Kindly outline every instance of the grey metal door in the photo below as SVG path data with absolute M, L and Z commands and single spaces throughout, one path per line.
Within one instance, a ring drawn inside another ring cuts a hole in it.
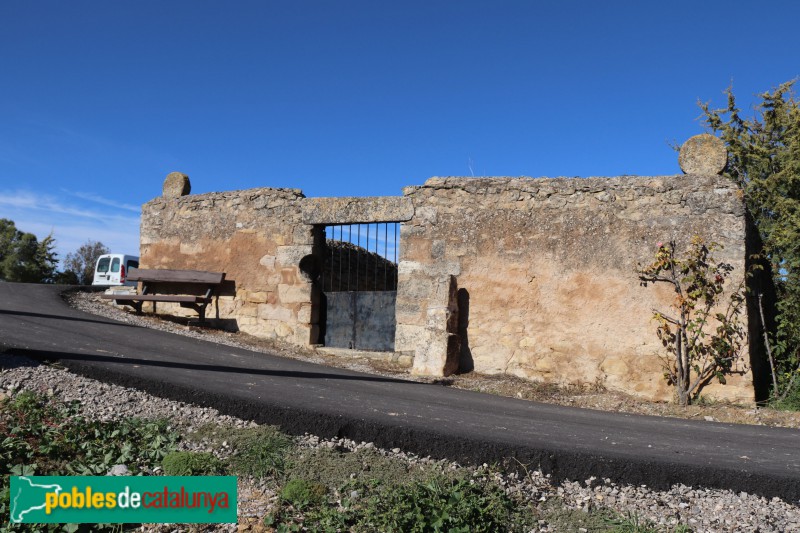
M 350 291 L 325 293 L 326 307 L 326 326 L 324 344 L 328 346 L 374 351 L 394 351 L 396 291 L 373 291 L 363 292 Z
M 321 278 L 323 298 L 322 304 L 324 337 L 324 346 L 373 351 L 393 351 L 396 322 L 395 313 L 397 278 L 397 223 L 381 223 L 377 224 L 356 224 L 329 226 L 325 227 L 326 237 L 325 264 Z

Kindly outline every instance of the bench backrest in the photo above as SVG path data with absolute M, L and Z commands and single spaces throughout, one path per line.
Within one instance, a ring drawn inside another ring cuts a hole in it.
M 141 269 L 131 268 L 125 278 L 130 281 L 153 282 L 177 283 L 220 284 L 224 281 L 225 273 L 189 270 L 155 269 Z

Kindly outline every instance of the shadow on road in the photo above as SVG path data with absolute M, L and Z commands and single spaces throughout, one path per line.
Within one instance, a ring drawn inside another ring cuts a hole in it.
M 73 361 L 87 363 L 105 364 L 109 363 L 133 366 L 168 368 L 209 372 L 216 372 L 294 378 L 317 379 L 328 379 L 371 382 L 400 383 L 412 385 L 426 385 L 417 382 L 385 377 L 364 375 L 352 375 L 335 373 L 262 369 L 221 365 L 211 365 L 166 361 L 147 359 L 52 351 L 10 347 L 5 350 L 4 354 L 21 356 L 40 361 Z
M 94 323 L 114 326 L 135 327 L 139 327 L 134 325 L 113 321 L 96 320 L 92 319 L 49 314 L 35 313 L 23 311 L 6 310 L 0 309 L 0 315 L 10 315 L 23 316 L 35 318 L 55 319 L 60 320 L 76 321 Z
M 0 344 L 0 370 L 8 370 L 29 367 L 38 367 L 42 362 L 27 357 L 10 353 L 10 348 L 7 347 Z

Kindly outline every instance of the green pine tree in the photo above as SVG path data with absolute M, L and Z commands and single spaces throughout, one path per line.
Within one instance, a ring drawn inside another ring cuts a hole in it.
M 34 234 L 23 232 L 17 229 L 13 221 L 6 219 L 0 219 L 0 280 L 12 282 L 43 283 L 53 283 L 56 276 L 57 255 L 54 251 L 55 241 L 51 234 L 40 242 Z
M 776 326 L 770 333 L 772 353 L 775 361 L 775 381 L 777 386 L 772 395 L 775 399 L 797 398 L 795 408 L 800 407 L 800 279 L 800 106 L 793 90 L 794 80 L 782 84 L 773 90 L 762 93 L 752 117 L 743 117 L 731 88 L 726 91 L 727 104 L 724 108 L 712 109 L 708 103 L 700 105 L 703 111 L 702 118 L 708 127 L 720 136 L 727 146 L 729 154 L 726 174 L 739 184 L 763 243 L 762 253 L 772 266 L 772 274 L 777 293 L 777 307 Z

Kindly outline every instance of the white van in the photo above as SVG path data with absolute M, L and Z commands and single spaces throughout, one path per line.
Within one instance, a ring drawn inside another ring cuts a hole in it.
M 139 257 L 121 254 L 106 254 L 99 257 L 95 269 L 92 285 L 103 286 L 119 286 L 123 285 L 132 286 L 136 286 L 136 282 L 132 282 L 126 281 L 126 273 L 132 268 L 138 268 L 139 264 Z

